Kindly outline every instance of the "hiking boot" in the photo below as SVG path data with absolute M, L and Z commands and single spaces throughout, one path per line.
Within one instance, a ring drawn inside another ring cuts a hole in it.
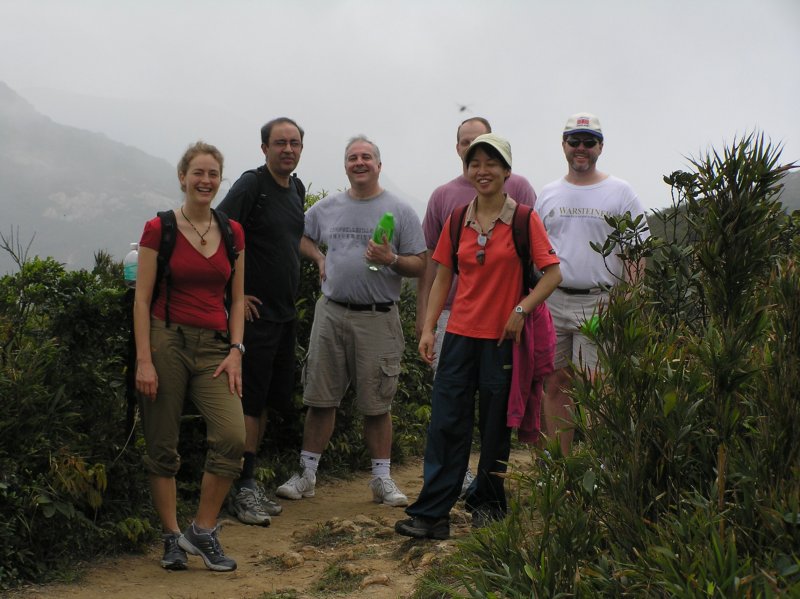
M 449 517 L 433 519 L 418 516 L 407 519 L 397 521 L 395 525 L 395 532 L 401 535 L 419 539 L 425 538 L 443 540 L 449 538 L 450 534 Z
M 307 498 L 314 497 L 315 493 L 315 488 L 316 478 L 314 473 L 309 470 L 305 470 L 302 474 L 295 473 L 288 481 L 276 489 L 276 495 L 287 499 L 298 500 L 302 498 Z
M 238 567 L 236 561 L 229 557 L 225 556 L 222 546 L 218 538 L 218 528 L 214 528 L 210 533 L 197 533 L 193 524 L 191 524 L 178 539 L 178 545 L 188 553 L 199 556 L 203 559 L 206 567 L 214 571 L 218 571 L 222 572 L 235 570 Z
M 235 485 L 231 485 L 228 501 L 228 509 L 237 517 L 239 521 L 245 524 L 261 526 L 269 526 L 271 522 L 270 515 L 263 509 L 258 492 L 251 488 L 244 486 L 237 490 Z
M 462 484 L 461 491 L 459 497 L 461 500 L 465 499 L 469 488 L 472 484 L 475 479 L 474 475 L 469 468 L 466 471 Z
M 162 536 L 164 547 L 164 553 L 160 563 L 161 567 L 168 570 L 185 570 L 187 567 L 187 557 L 186 552 L 177 544 L 181 533 L 164 533 Z
M 408 497 L 400 491 L 394 481 L 390 478 L 382 478 L 376 477 L 371 480 L 369 486 L 373 494 L 373 501 L 376 503 L 382 503 L 394 507 L 408 506 Z
M 276 516 L 282 513 L 282 506 L 278 503 L 267 496 L 262 488 L 259 485 L 256 489 L 256 494 L 262 510 L 270 516 Z
M 472 528 L 475 529 L 483 528 L 503 519 L 502 515 L 496 511 L 483 508 L 479 508 L 472 511 L 471 517 L 472 521 Z

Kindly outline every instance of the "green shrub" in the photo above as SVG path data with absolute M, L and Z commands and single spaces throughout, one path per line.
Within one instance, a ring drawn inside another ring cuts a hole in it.
M 119 282 L 110 287 L 108 273 L 83 271 L 67 272 L 56 261 L 36 259 L 24 262 L 19 273 L 0 278 L 0 399 L 0 515 L 3 537 L 0 573 L 0 587 L 7 587 L 21 580 L 40 580 L 59 575 L 61 569 L 83 557 L 139 545 L 150 536 L 151 526 L 121 528 L 121 524 L 134 513 L 148 520 L 149 500 L 142 490 L 147 488 L 137 455 L 131 450 L 123 452 L 126 440 L 124 424 L 123 365 L 126 319 Z

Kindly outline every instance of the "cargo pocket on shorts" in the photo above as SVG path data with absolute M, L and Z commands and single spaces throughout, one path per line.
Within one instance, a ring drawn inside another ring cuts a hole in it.
M 391 400 L 394 396 L 397 390 L 401 369 L 400 356 L 387 356 L 380 358 L 381 381 L 380 382 L 380 397 L 385 400 Z

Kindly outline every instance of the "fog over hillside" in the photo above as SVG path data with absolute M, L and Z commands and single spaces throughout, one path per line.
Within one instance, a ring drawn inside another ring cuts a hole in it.
M 0 81 L 0 202 L 3 208 L 2 234 L 8 239 L 11 234 L 24 246 L 33 238 L 29 255 L 52 256 L 71 268 L 92 267 L 94 252 L 103 248 L 119 259 L 127 252 L 129 242 L 138 240 L 145 220 L 160 210 L 177 205 L 180 196 L 174 167 L 163 159 L 155 158 L 133 147 L 112 141 L 104 135 L 58 124 L 35 110 L 32 105 Z M 4 252 L 0 257 L 0 275 L 14 269 L 14 263 Z
M 795 210 L 800 210 L 800 170 L 796 170 L 785 175 L 781 181 L 784 187 L 778 199 L 782 202 L 788 213 Z
M 139 239 L 144 222 L 160 210 L 177 206 L 181 198 L 174 166 L 164 159 L 154 157 L 134 147 L 109 139 L 106 135 L 60 124 L 40 113 L 28 101 L 0 81 L 0 201 L 3 210 L 0 231 L 7 240 L 12 235 L 24 247 L 33 239 L 29 255 L 52 256 L 70 268 L 90 268 L 93 264 L 95 252 L 104 248 L 120 261 L 128 249 L 129 243 Z M 779 198 L 788 211 L 800 209 L 800 173 L 796 170 L 783 177 L 784 190 Z M 406 195 L 387 173 L 382 174 L 382 183 L 386 188 L 405 197 L 421 212 L 425 208 Z M 226 162 L 226 184 L 221 188 L 218 201 L 240 173 Z M 15 265 L 6 253 L 0 251 L 0 275 L 15 270 Z

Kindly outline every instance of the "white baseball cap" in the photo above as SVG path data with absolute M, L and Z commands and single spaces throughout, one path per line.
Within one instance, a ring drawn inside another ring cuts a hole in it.
M 592 114 L 583 112 L 584 113 L 577 113 L 569 117 L 566 123 L 563 133 L 564 136 L 576 133 L 589 133 L 603 140 L 603 132 L 598 117 Z

